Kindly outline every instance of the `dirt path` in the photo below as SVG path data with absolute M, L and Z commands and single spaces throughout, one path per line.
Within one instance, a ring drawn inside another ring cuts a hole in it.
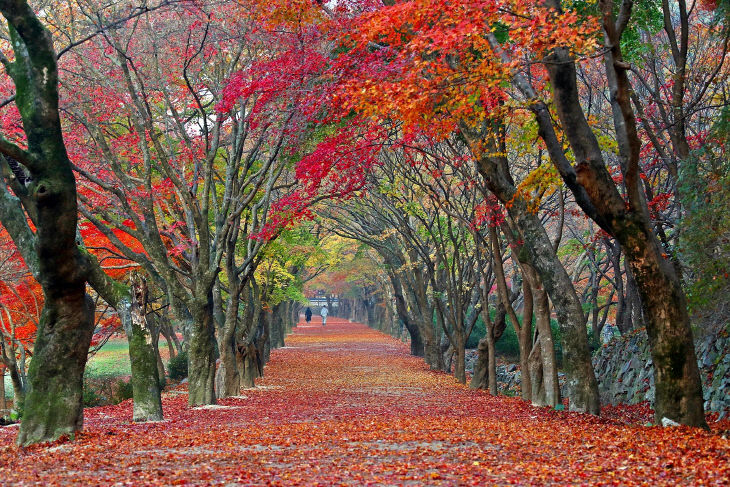
M 245 397 L 225 399 L 213 408 L 188 410 L 184 393 L 166 397 L 164 423 L 131 424 L 131 403 L 86 410 L 86 431 L 75 441 L 21 451 L 13 446 L 16 428 L 0 428 L 0 485 L 112 484 L 117 485 L 368 485 L 588 485 L 726 485 L 730 476 L 730 443 L 719 436 L 693 430 L 632 426 L 577 414 L 530 407 L 516 398 L 494 398 L 457 384 L 451 376 L 428 371 L 421 359 L 410 357 L 404 344 L 362 326 L 331 318 L 324 328 L 316 318 L 310 326 L 300 325 L 287 340 L 288 347 L 275 351 L 258 388 L 244 392 Z

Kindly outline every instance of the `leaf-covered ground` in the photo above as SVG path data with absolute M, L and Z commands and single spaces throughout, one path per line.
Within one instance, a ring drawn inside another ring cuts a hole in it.
M 625 417 L 616 410 L 607 411 L 611 420 L 529 406 L 515 398 L 495 398 L 457 384 L 450 375 L 428 371 L 420 359 L 410 357 L 404 344 L 362 326 L 331 318 L 327 326 L 300 324 L 283 349 L 275 351 L 257 390 L 245 390 L 245 396 L 223 400 L 216 407 L 188 409 L 184 390 L 169 392 L 164 402 L 165 422 L 140 424 L 131 423 L 131 402 L 86 410 L 85 432 L 73 441 L 19 450 L 13 444 L 18 428 L 0 428 L 0 483 L 19 485 L 109 484 L 120 485 L 296 485 L 540 485 L 563 484 L 619 485 L 727 485 L 730 474 L 730 442 L 720 434 L 682 428 L 667 429 L 624 424 Z M 632 419 L 644 420 L 640 410 Z

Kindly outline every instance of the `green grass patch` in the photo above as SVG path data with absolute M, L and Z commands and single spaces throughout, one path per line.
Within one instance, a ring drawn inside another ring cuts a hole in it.
M 109 340 L 87 363 L 85 376 L 91 378 L 102 378 L 127 376 L 131 375 L 131 366 L 129 358 L 129 350 L 126 338 L 115 338 Z
M 85 374 L 85 378 L 94 381 L 128 377 L 131 376 L 131 364 L 130 364 L 128 343 L 125 337 L 116 337 L 110 339 L 87 363 Z M 5 375 L 5 383 L 6 397 L 10 398 L 14 397 L 12 383 L 8 374 Z M 159 344 L 163 362 L 167 365 L 168 359 L 167 344 L 165 340 L 161 339 Z

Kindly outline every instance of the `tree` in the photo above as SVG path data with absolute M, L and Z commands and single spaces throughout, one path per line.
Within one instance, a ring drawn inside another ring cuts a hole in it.
M 22 445 L 54 439 L 65 434 L 71 435 L 82 427 L 82 378 L 93 330 L 93 302 L 85 291 L 87 265 L 76 245 L 77 206 L 75 180 L 64 143 L 58 109 L 58 76 L 55 52 L 51 35 L 25 1 L 7 0 L 0 3 L 0 12 L 8 23 L 12 44 L 14 59 L 3 56 L 1 60 L 16 89 L 15 103 L 22 119 L 25 140 L 19 141 L 25 148 L 5 138 L 0 139 L 0 153 L 21 163 L 31 182 L 28 187 L 18 188 L 25 213 L 31 216 L 36 229 L 34 242 L 24 242 L 17 240 L 28 224 L 25 218 L 6 210 L 6 205 L 14 204 L 13 198 L 3 187 L 1 219 L 18 246 L 35 246 L 35 265 L 29 265 L 43 288 L 44 304 L 29 372 L 29 381 L 23 420 L 17 442 Z

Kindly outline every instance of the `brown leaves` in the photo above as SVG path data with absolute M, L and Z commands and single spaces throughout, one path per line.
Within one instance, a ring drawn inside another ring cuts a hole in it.
M 324 485 L 402 484 L 431 485 L 581 484 L 602 485 L 722 485 L 729 476 L 730 444 L 718 435 L 687 428 L 663 428 L 621 424 L 625 420 L 644 420 L 646 406 L 608 409 L 609 419 L 533 407 L 516 398 L 495 398 L 459 385 L 450 375 L 428 371 L 422 360 L 408 355 L 406 345 L 363 326 L 330 317 L 327 327 L 300 325 L 288 339 L 286 348 L 274 352 L 257 389 L 245 391 L 246 397 L 222 400 L 220 409 L 187 409 L 185 394 L 168 393 L 164 403 L 166 422 L 131 424 L 131 402 L 86 410 L 86 431 L 74 442 L 20 451 L 11 446 L 18 429 L 0 429 L 0 475 L 4 482 L 19 484 L 59 484 L 76 482 L 130 485 L 217 485 L 221 484 Z

